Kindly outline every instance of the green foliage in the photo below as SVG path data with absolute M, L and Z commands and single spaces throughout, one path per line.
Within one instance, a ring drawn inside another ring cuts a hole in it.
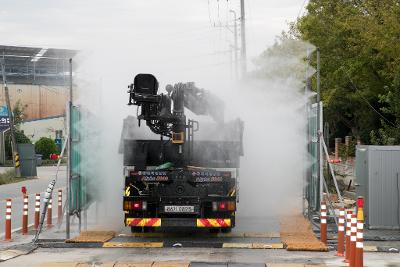
M 346 145 L 342 143 L 339 147 L 339 155 L 343 161 L 345 161 L 350 157 L 355 157 L 355 154 L 357 142 L 354 138 L 352 138 L 349 143 L 348 147 L 346 147 Z
M 325 118 L 329 123 L 334 136 L 343 136 L 347 135 L 360 136 L 364 143 L 395 144 L 400 144 L 399 128 L 400 124 L 400 47 L 399 43 L 400 29 L 400 3 L 396 0 L 367 0 L 363 1 L 355 0 L 311 0 L 307 6 L 307 14 L 299 19 L 291 28 L 292 35 L 310 42 L 321 49 L 321 90 L 325 108 Z M 315 58 L 312 58 L 312 66 L 316 66 Z
M 15 177 L 15 169 L 13 168 L 11 168 L 0 174 L 0 185 L 14 183 L 26 180 L 26 178 L 19 178 Z
M 43 159 L 49 159 L 50 154 L 57 153 L 57 147 L 54 140 L 50 138 L 45 137 L 41 137 L 35 144 L 35 149 L 36 153 L 41 154 L 43 155 Z
M 28 105 L 22 105 L 22 104 L 19 99 L 15 104 L 13 109 L 13 113 L 14 125 L 17 126 L 21 124 L 24 121 L 25 117 L 25 110 L 27 106 Z

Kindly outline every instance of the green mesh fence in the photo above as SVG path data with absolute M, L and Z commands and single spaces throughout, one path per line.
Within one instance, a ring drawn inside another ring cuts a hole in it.
M 71 171 L 70 204 L 70 213 L 72 214 L 80 211 L 86 208 L 88 204 L 87 187 L 87 177 L 84 175 L 82 175 L 82 164 L 84 158 L 82 154 L 83 145 L 83 141 L 81 138 L 81 126 L 83 117 L 79 108 L 73 105 L 71 113 L 71 155 L 72 153 L 71 162 Z
M 306 196 L 309 206 L 313 210 L 319 209 L 320 197 L 320 182 L 318 178 L 318 165 L 317 154 L 318 148 L 317 117 L 317 104 L 313 104 L 309 109 L 308 116 L 308 149 L 310 156 L 310 160 L 311 160 L 307 179 Z M 322 102 L 320 108 L 320 129 L 322 129 L 322 123 L 323 119 L 322 112 Z

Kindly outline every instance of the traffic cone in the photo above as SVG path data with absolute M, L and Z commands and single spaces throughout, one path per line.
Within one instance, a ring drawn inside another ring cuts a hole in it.
M 363 232 L 364 220 L 363 209 L 364 201 L 362 197 L 358 197 L 357 204 L 358 207 L 357 212 L 357 228 L 356 241 L 355 262 L 355 267 L 363 267 Z
M 47 208 L 47 228 L 51 228 L 52 226 L 52 199 L 50 196 Z
M 24 195 L 23 198 L 23 207 L 22 224 L 22 233 L 23 235 L 28 234 L 28 195 Z
M 351 221 L 351 228 L 350 247 L 350 256 L 349 267 L 355 267 L 355 263 L 356 243 L 357 223 L 357 219 L 355 214 L 352 214 Z
M 324 201 L 321 202 L 320 219 L 320 240 L 325 244 L 327 244 L 327 211 L 326 202 Z
M 11 199 L 7 199 L 6 202 L 6 209 L 5 226 L 5 239 L 6 241 L 10 241 L 11 239 L 11 201 L 12 201 Z
M 62 220 L 62 189 L 59 189 L 58 192 L 58 219 L 57 223 L 60 224 L 61 224 Z
M 34 225 L 34 229 L 37 230 L 39 226 L 40 216 L 40 193 L 37 193 L 35 196 L 35 212 Z
M 345 258 L 344 262 L 349 263 L 350 259 L 350 246 L 351 228 L 351 218 L 352 212 L 351 210 L 347 210 L 346 215 L 346 234 L 345 254 Z
M 345 211 L 343 207 L 339 209 L 339 221 L 338 228 L 337 247 L 337 251 L 336 255 L 339 256 L 343 257 L 344 255 L 344 240 L 345 236 L 344 231 L 345 231 L 344 227 L 345 223 Z

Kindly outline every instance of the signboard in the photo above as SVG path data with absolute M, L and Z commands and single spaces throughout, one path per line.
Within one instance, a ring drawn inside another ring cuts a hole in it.
M 6 106 L 0 106 L 0 130 L 1 132 L 4 131 L 10 127 L 10 123 L 8 114 L 8 110 Z

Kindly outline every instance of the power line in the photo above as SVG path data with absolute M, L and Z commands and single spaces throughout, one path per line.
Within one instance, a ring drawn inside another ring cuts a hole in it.
M 299 18 L 302 11 L 304 7 L 307 0 L 304 0 L 302 5 L 298 13 L 297 18 L 298 19 Z

